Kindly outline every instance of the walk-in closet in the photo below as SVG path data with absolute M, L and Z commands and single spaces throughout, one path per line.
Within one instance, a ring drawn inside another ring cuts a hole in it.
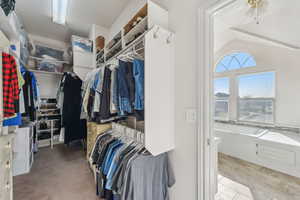
M 5 0 L 0 3 L 0 44 L 1 50 L 0 97 L 1 117 L 0 150 L 0 200 L 163 200 L 170 200 L 169 190 L 177 181 L 169 155 L 175 148 L 175 34 L 169 27 L 169 14 L 167 9 L 157 1 L 146 0 L 106 1 L 50 0 L 43 1 L 29 0 Z

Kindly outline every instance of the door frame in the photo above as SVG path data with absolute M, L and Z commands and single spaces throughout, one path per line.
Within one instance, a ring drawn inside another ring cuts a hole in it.
M 214 200 L 215 195 L 214 193 L 214 189 L 217 185 L 216 176 L 217 171 L 215 168 L 215 153 L 214 149 L 216 149 L 215 144 L 216 143 L 213 128 L 213 114 L 214 106 L 212 103 L 214 98 L 213 95 L 213 84 L 214 70 L 213 66 L 215 65 L 214 58 L 214 15 L 224 8 L 236 2 L 238 0 L 211 0 L 201 5 L 198 10 L 198 29 L 197 36 L 198 40 L 197 49 L 198 54 L 197 81 L 198 88 L 197 95 L 198 99 L 197 101 L 198 105 L 197 132 L 197 173 L 197 200 Z

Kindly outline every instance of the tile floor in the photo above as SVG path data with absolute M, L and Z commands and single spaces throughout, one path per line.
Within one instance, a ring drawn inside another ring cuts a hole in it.
M 216 196 L 215 200 L 254 200 L 253 196 L 250 189 L 248 187 L 241 184 L 232 180 L 221 175 L 218 175 L 218 193 Z

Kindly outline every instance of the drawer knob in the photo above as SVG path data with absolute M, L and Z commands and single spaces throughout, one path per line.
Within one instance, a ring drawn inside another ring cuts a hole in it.
M 10 165 L 10 161 L 7 161 L 6 163 L 6 167 L 8 170 L 11 166 Z
M 6 146 L 7 148 L 11 148 L 11 143 L 9 141 Z
M 5 189 L 9 190 L 10 189 L 10 185 L 9 182 L 7 182 L 5 188 Z

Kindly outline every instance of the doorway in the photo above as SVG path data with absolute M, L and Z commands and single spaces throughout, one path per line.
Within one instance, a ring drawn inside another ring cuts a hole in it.
M 300 167 L 296 160 L 299 159 L 300 123 L 298 114 L 291 110 L 300 108 L 299 97 L 295 92 L 299 89 L 300 79 L 290 72 L 298 73 L 297 60 L 299 53 L 298 43 L 294 34 L 297 30 L 297 22 L 295 22 L 297 4 L 287 6 L 283 1 L 273 2 L 262 1 L 224 0 L 204 5 L 199 11 L 199 49 L 201 53 L 199 59 L 200 94 L 199 105 L 201 112 L 199 118 L 199 142 L 204 148 L 199 145 L 199 187 L 200 199 L 211 200 L 221 200 L 225 199 L 236 200 L 287 199 L 299 199 L 300 181 L 298 172 Z M 276 30 L 281 33 L 276 35 Z

